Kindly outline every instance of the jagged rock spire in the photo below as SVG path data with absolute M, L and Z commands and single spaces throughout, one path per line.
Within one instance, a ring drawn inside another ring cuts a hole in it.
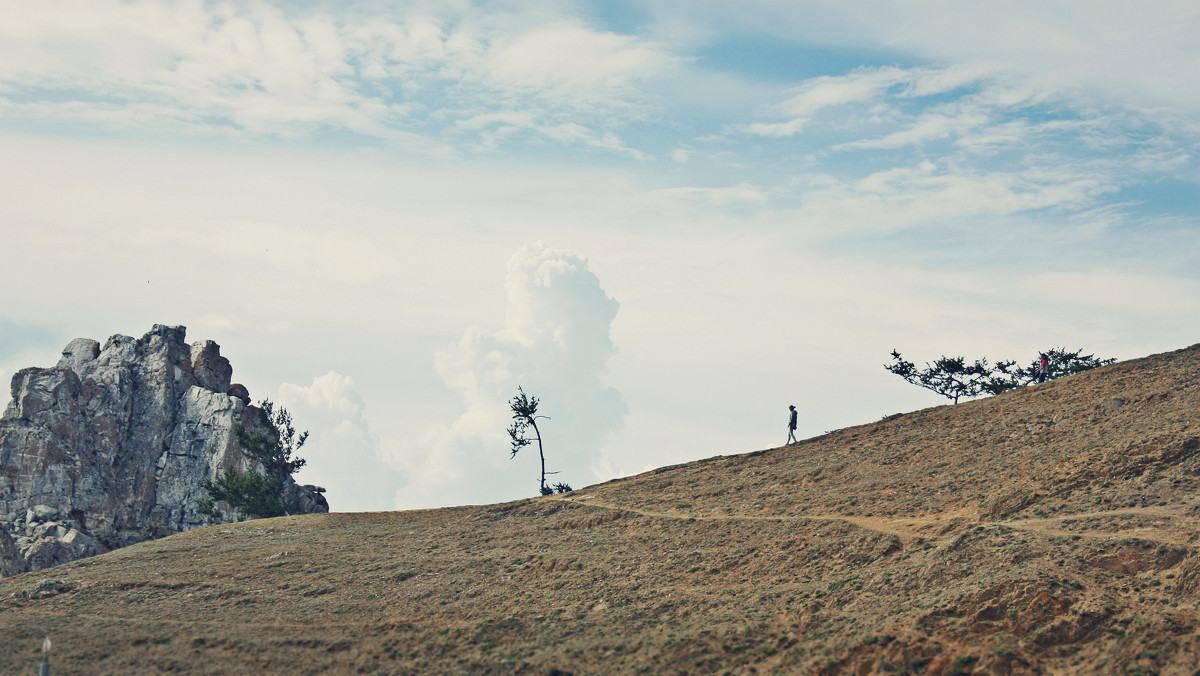
M 0 575 L 46 567 L 211 523 L 198 509 L 198 502 L 208 496 L 200 483 L 226 470 L 253 471 L 255 461 L 242 454 L 234 429 L 238 423 L 253 429 L 262 420 L 243 385 L 231 386 L 232 367 L 213 340 L 185 344 L 186 327 L 157 325 L 139 339 L 115 334 L 101 347 L 97 341 L 79 337 L 69 343 L 54 368 L 24 368 L 12 378 L 12 399 L 0 420 L 0 524 L 7 532 L 0 539 Z M 287 479 L 284 500 L 290 513 L 329 511 L 317 495 Z

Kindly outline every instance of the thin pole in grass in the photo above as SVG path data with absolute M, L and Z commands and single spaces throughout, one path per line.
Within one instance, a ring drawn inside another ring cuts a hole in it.
M 52 643 L 48 636 L 44 638 L 42 645 L 42 661 L 40 665 L 39 676 L 50 676 L 50 671 L 49 655 L 52 645 Z

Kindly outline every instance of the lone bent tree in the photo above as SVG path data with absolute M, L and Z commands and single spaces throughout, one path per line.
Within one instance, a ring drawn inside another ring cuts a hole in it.
M 519 451 L 533 442 L 526 434 L 527 429 L 532 428 L 538 445 L 541 463 L 540 492 L 543 496 L 555 493 L 564 493 L 572 490 L 570 486 L 564 483 L 558 483 L 552 488 L 546 485 L 546 470 L 542 440 L 536 422 L 537 418 L 548 419 L 547 417 L 537 415 L 538 399 L 525 393 L 522 388 L 518 386 L 518 394 L 509 401 L 513 417 L 513 424 L 507 430 L 511 440 L 511 452 L 510 459 L 514 458 Z M 552 474 L 557 472 L 548 472 Z

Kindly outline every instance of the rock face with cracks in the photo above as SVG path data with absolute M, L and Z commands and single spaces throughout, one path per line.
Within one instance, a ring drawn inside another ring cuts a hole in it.
M 186 327 L 157 325 L 139 339 L 114 334 L 102 348 L 97 341 L 81 338 L 69 342 L 54 368 L 24 368 L 12 378 L 12 399 L 0 420 L 0 576 L 47 568 L 215 522 L 198 508 L 208 495 L 201 483 L 226 471 L 263 471 L 259 462 L 243 453 L 235 429 L 240 424 L 251 432 L 270 433 L 261 410 L 250 405 L 246 387 L 231 383 L 232 367 L 213 340 L 185 344 Z M 284 504 L 291 514 L 329 511 L 323 496 L 295 484 L 289 477 L 285 482 Z M 222 503 L 216 505 L 220 520 L 233 521 L 234 514 Z

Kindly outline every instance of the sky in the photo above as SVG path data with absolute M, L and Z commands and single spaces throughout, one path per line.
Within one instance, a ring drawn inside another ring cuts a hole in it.
M 1055 345 L 1125 360 L 1200 343 L 1200 9 L 1195 2 L 1039 2 L 694 0 L 317 2 L 0 1 L 0 378 L 30 366 L 52 367 L 71 338 L 143 335 L 154 324 L 186 325 L 189 340 L 215 340 L 253 397 L 283 404 L 310 435 L 299 481 L 323 485 L 334 511 L 389 510 L 500 502 L 536 495 L 541 472 L 536 446 L 510 454 L 508 401 L 520 388 L 537 398 L 549 479 L 579 488 L 658 467 L 782 445 L 790 404 L 798 407 L 801 438 L 947 402 L 883 370 L 893 348 L 920 365 L 944 354 L 1028 361 Z

